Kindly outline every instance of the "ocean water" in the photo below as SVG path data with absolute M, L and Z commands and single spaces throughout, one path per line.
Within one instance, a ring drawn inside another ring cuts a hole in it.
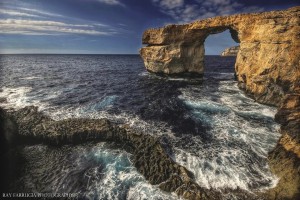
M 126 124 L 146 134 L 167 137 L 174 149 L 173 159 L 194 173 L 196 181 L 200 186 L 220 190 L 227 188 L 235 189 L 240 188 L 251 192 L 264 190 L 275 186 L 278 180 L 270 171 L 267 162 L 267 152 L 274 148 L 279 137 L 278 126 L 273 120 L 276 108 L 259 104 L 246 96 L 238 88 L 234 76 L 234 57 L 207 56 L 204 79 L 173 78 L 156 76 L 147 72 L 140 57 L 136 55 L 0 55 L 0 107 L 16 109 L 31 105 L 39 106 L 39 110 L 57 120 L 69 118 L 107 118 L 117 123 Z M 69 145 L 60 148 L 43 145 L 28 145 L 20 148 L 20 156 L 24 161 L 14 182 L 11 187 L 24 191 L 45 192 L 80 192 L 82 198 L 91 199 L 179 199 L 176 195 L 163 192 L 155 185 L 150 185 L 131 163 L 131 155 L 114 144 L 102 143 L 88 143 L 75 146 Z

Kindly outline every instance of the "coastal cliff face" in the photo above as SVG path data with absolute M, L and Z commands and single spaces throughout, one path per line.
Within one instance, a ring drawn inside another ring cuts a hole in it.
M 211 18 L 184 25 L 169 25 L 162 28 L 152 29 L 144 31 L 142 42 L 148 45 L 139 51 L 148 71 L 158 73 L 169 74 L 167 75 L 190 73 L 203 74 L 205 66 L 203 61 L 205 52 L 204 47 L 205 39 L 211 34 L 219 33 L 229 29 L 234 40 L 240 44 L 240 49 L 237 56 L 235 68 L 240 88 L 244 89 L 246 92 L 259 102 L 279 106 L 284 94 L 294 90 L 300 83 L 299 49 L 300 45 L 300 7 L 295 7 L 288 10 L 249 14 L 244 14 Z
M 156 73 L 162 73 L 168 75 L 190 73 L 203 74 L 205 66 L 203 61 L 204 55 L 204 42 L 208 35 L 222 32 L 229 29 L 232 37 L 240 46 L 236 60 L 235 69 L 239 87 L 258 102 L 278 106 L 279 108 L 275 118 L 276 121 L 281 124 L 281 132 L 282 136 L 273 151 L 269 153 L 269 163 L 271 170 L 278 176 L 279 181 L 276 187 L 262 194 L 262 198 L 273 199 L 300 199 L 300 80 L 300 7 L 295 7 L 287 10 L 248 14 L 235 15 L 223 17 L 216 17 L 207 19 L 184 25 L 169 25 L 162 28 L 152 29 L 146 30 L 143 35 L 143 44 L 148 44 L 139 51 L 148 71 Z
M 272 171 L 279 177 L 279 181 L 276 187 L 268 191 L 267 195 L 269 196 L 269 199 L 300 199 L 300 87 L 292 94 L 287 94 L 284 99 L 276 114 L 275 119 L 281 126 L 281 132 L 282 136 L 274 150 L 269 153 L 269 164 Z
M 237 56 L 239 50 L 239 46 L 233 46 L 235 47 L 226 48 L 221 54 L 221 56 Z

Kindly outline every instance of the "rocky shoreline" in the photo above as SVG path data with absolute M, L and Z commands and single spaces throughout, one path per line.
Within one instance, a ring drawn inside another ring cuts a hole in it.
M 294 93 L 286 95 L 275 117 L 275 121 L 281 125 L 280 131 L 282 135 L 278 142 L 276 147 L 269 154 L 269 164 L 272 172 L 277 175 L 280 179 L 276 187 L 272 189 L 267 192 L 269 199 L 295 199 L 295 200 L 300 198 L 300 93 Z
M 239 88 L 252 98 L 261 103 L 270 105 L 277 106 L 278 110 L 275 119 L 281 126 L 280 131 L 282 135 L 273 151 L 269 152 L 269 164 L 271 169 L 279 178 L 279 182 L 276 187 L 260 195 L 267 199 L 288 199 L 293 200 L 300 199 L 300 79 L 300 59 L 299 55 L 300 45 L 299 35 L 300 29 L 300 6 L 284 10 L 259 13 L 243 14 L 205 19 L 188 24 L 180 25 L 170 25 L 160 28 L 145 30 L 143 37 L 143 44 L 148 45 L 141 49 L 140 54 L 144 61 L 146 69 L 151 72 L 169 74 L 169 75 L 190 72 L 203 74 L 205 69 L 204 62 L 204 43 L 206 38 L 211 34 L 219 33 L 229 29 L 232 37 L 240 46 L 237 55 L 235 70 Z
M 113 123 L 106 119 L 69 119 L 56 121 L 38 111 L 38 107 L 30 106 L 16 111 L 7 111 L 0 108 L 1 133 L 2 131 L 1 145 L 2 149 L 1 153 L 1 157 L 11 149 L 14 149 L 17 145 L 36 144 L 42 143 L 48 145 L 59 147 L 66 144 L 77 144 L 89 141 L 96 141 L 114 142 L 123 146 L 129 153 L 133 154 L 133 161 L 134 165 L 137 169 L 151 184 L 156 185 L 162 190 L 168 192 L 173 192 L 186 199 L 202 199 L 217 200 L 226 194 L 230 197 L 231 194 L 240 199 L 261 199 L 261 197 L 254 195 L 240 189 L 233 190 L 225 187 L 222 191 L 204 188 L 200 186 L 195 182 L 193 173 L 175 162 L 170 154 L 172 148 L 165 137 L 157 137 L 143 133 L 139 133 L 131 129 L 125 125 L 118 125 Z
M 102 141 L 119 143 L 126 146 L 126 150 L 133 155 L 133 162 L 138 171 L 152 184 L 167 192 L 173 192 L 186 199 L 206 199 L 219 200 L 223 194 L 233 194 L 239 199 L 286 199 L 295 200 L 300 198 L 300 97 L 299 36 L 300 6 L 284 11 L 277 11 L 262 13 L 211 18 L 186 25 L 173 25 L 158 29 L 152 29 L 145 32 L 142 41 L 149 46 L 142 48 L 141 53 L 148 71 L 165 74 L 177 74 L 186 73 L 203 75 L 204 65 L 203 61 L 204 51 L 203 43 L 209 34 L 221 32 L 229 28 L 234 39 L 241 44 L 235 68 L 237 75 L 239 87 L 259 102 L 279 106 L 275 119 L 281 126 L 281 136 L 275 149 L 269 153 L 269 164 L 272 172 L 280 178 L 276 187 L 262 193 L 257 192 L 256 196 L 240 189 L 234 190 L 229 189 L 219 190 L 209 190 L 198 185 L 195 181 L 192 173 L 184 167 L 176 163 L 170 154 L 172 148 L 165 139 L 134 131 L 127 126 L 115 124 L 106 119 L 69 119 L 56 121 L 38 111 L 37 106 L 26 107 L 17 111 L 7 111 L 0 108 L 1 152 L 1 158 L 10 159 L 6 155 L 11 149 L 20 144 L 30 144 L 43 143 L 48 145 L 59 146 L 66 144 L 77 144 L 89 141 Z

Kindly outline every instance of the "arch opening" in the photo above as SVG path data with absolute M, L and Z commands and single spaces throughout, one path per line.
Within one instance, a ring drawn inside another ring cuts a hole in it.
M 235 65 L 236 61 L 237 54 L 239 50 L 239 41 L 238 36 L 236 31 L 230 28 L 229 28 L 220 33 L 220 31 L 209 35 L 206 38 L 204 42 L 204 52 L 205 56 L 204 61 L 204 76 L 208 76 L 208 78 L 219 79 L 236 79 Z
M 221 56 L 222 51 L 229 47 L 238 45 L 237 32 L 227 27 L 223 27 L 209 30 L 209 34 L 204 41 L 204 63 L 202 66 L 203 80 L 200 84 L 187 87 L 180 90 L 182 93 L 180 98 L 185 104 L 190 112 L 188 113 L 195 122 L 200 122 L 205 132 L 200 131 L 193 138 L 193 154 L 187 156 L 182 154 L 177 157 L 177 161 L 195 174 L 195 178 L 199 185 L 203 185 L 207 184 L 207 187 L 218 188 L 239 188 L 250 191 L 271 187 L 276 181 L 267 167 L 267 159 L 262 159 L 257 162 L 253 162 L 254 157 L 266 158 L 266 152 L 270 151 L 269 141 L 274 141 L 274 147 L 279 136 L 275 131 L 278 127 L 274 121 L 270 119 L 269 114 L 260 114 L 260 110 L 268 110 L 269 113 L 275 114 L 276 110 L 267 108 L 263 105 L 258 105 L 240 91 L 235 77 L 235 70 L 236 56 Z M 267 143 L 260 143 L 262 134 L 266 139 Z M 243 177 L 243 179 L 239 179 L 238 183 L 234 177 Z M 263 151 L 253 151 L 253 147 L 256 149 L 263 149 Z M 206 176 L 204 172 L 211 172 L 210 176 Z M 183 156 L 186 160 L 180 160 Z M 263 127 L 269 127 L 267 130 Z M 251 176 L 255 174 L 258 176 Z

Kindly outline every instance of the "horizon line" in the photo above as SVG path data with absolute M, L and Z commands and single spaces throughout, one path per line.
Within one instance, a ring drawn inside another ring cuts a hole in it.
M 108 53 L 0 53 L 0 55 L 138 55 L 140 54 L 124 53 L 118 53 L 114 54 L 112 53 L 106 54 Z
M 114 53 L 116 54 L 111 53 L 107 54 L 108 53 L 0 53 L 0 55 L 139 55 L 141 54 L 123 53 Z M 204 55 L 207 56 L 222 56 L 219 54 L 206 54 L 208 55 Z

